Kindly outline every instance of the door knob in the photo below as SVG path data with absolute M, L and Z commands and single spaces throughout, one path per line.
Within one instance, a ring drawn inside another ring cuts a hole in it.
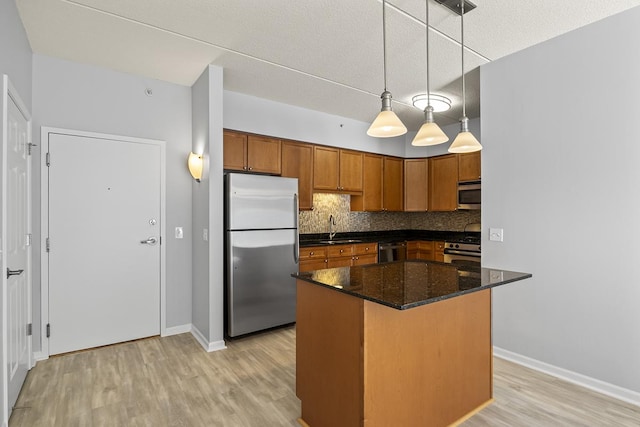
M 14 270 L 10 270 L 8 267 L 7 269 L 7 279 L 12 276 L 19 275 L 25 271 L 22 269 Z
M 156 237 L 149 237 L 149 238 L 145 240 L 141 240 L 140 243 L 143 244 L 151 245 L 155 245 L 158 241 Z

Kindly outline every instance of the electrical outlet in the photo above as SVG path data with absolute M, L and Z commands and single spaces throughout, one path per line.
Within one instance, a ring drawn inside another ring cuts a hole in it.
M 183 228 L 181 227 L 175 227 L 175 238 L 178 239 L 183 239 Z
M 204 227 L 202 235 L 203 241 L 208 241 L 208 230 L 209 229 L 205 228 Z
M 490 241 L 503 242 L 503 229 L 501 228 L 490 228 L 489 231 L 489 239 Z

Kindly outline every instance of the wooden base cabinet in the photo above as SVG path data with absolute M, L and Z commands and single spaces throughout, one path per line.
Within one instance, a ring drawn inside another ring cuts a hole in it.
M 342 244 L 322 246 L 306 247 L 300 249 L 300 253 L 299 272 L 318 270 L 328 268 L 348 267 L 358 265 L 373 264 L 378 262 L 378 247 L 377 243 L 359 243 L 357 244 Z
M 335 426 L 350 427 L 428 426 L 444 427 L 461 421 L 492 401 L 491 293 L 489 289 L 405 310 L 399 310 L 297 279 L 296 372 L 296 393 L 301 401 L 301 422 L 311 427 Z

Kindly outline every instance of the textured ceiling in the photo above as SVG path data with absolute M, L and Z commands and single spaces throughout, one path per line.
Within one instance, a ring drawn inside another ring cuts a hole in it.
M 15 0 L 34 52 L 190 86 L 210 63 L 223 67 L 225 89 L 364 121 L 372 121 L 380 107 L 379 96 L 383 89 L 382 6 L 379 0 L 316 0 L 310 1 L 266 0 Z M 479 65 L 533 45 L 640 4 L 640 0 L 536 0 L 473 0 L 478 7 L 465 15 L 465 69 L 467 73 L 467 116 L 479 117 Z M 423 0 L 393 0 L 387 3 L 387 86 L 393 95 L 393 107 L 409 129 L 418 130 L 424 114 L 411 106 L 411 96 L 425 92 L 425 4 Z M 432 0 L 430 6 L 430 71 L 432 92 L 448 96 L 454 103 L 452 110 L 436 114 L 436 121 L 442 125 L 456 122 L 461 115 L 460 17 Z

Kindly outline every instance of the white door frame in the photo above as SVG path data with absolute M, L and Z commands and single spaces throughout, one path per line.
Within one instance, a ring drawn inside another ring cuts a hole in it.
M 2 197 L 2 226 L 1 261 L 1 266 L 2 306 L 1 310 L 2 322 L 2 353 L 0 362 L 2 367 L 2 401 L 3 413 L 2 425 L 8 425 L 9 410 L 8 405 L 8 387 L 7 364 L 8 357 L 7 322 L 7 280 L 4 273 L 7 268 L 7 248 L 6 241 L 7 219 L 7 186 L 6 177 L 7 155 L 7 123 L 5 119 L 10 97 L 27 121 L 28 142 L 32 144 L 32 116 L 6 74 L 1 77 L 3 82 L 2 99 L 2 124 L 1 128 L 2 134 L 0 138 L 2 145 L 2 163 L 0 167 L 2 187 L 1 191 Z M 28 322 L 32 323 L 32 252 L 31 247 L 27 253 L 27 312 Z M 31 172 L 31 156 L 27 158 L 27 226 L 30 235 L 32 231 Z M 32 338 L 30 335 L 27 339 L 28 351 L 28 364 L 29 370 L 33 365 Z
M 49 259 L 46 247 L 46 239 L 49 234 L 48 220 L 49 216 L 48 197 L 49 179 L 48 168 L 46 164 L 49 138 L 49 134 L 57 134 L 93 138 L 114 140 L 122 142 L 151 144 L 160 146 L 161 152 L 161 162 L 160 169 L 161 179 L 160 236 L 161 242 L 160 251 L 160 336 L 166 335 L 166 210 L 166 146 L 165 141 L 99 133 L 49 127 L 42 126 L 41 131 L 41 233 L 41 305 L 42 309 L 41 318 L 42 322 L 41 326 L 42 360 L 49 357 L 49 341 L 46 335 L 46 328 L 49 318 Z

